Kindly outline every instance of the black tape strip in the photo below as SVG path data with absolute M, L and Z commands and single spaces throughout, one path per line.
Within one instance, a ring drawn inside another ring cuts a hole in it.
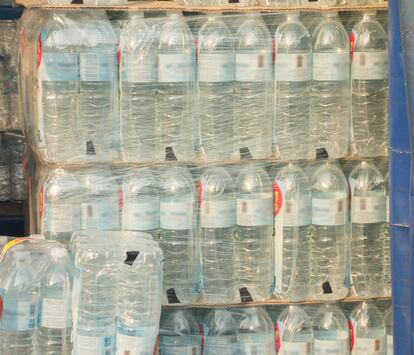
M 86 142 L 86 154 L 89 155 L 96 155 L 96 152 L 92 141 L 90 140 Z M 83 4 L 83 0 L 79 0 L 82 2 L 76 4 Z M 71 2 L 74 4 L 76 3 L 75 2 Z M 73 1 L 78 1 L 76 0 L 75 0 Z
M 174 288 L 171 288 L 167 290 L 167 299 L 169 304 L 180 304 L 180 302 L 177 296 Z
M 173 147 L 166 147 L 166 155 L 165 160 L 168 161 L 177 161 L 177 159 L 173 150 Z
M 252 159 L 252 156 L 250 152 L 248 147 L 244 147 L 239 149 L 240 155 L 240 159 Z
M 318 148 L 316 151 L 316 158 L 317 160 L 328 159 L 329 157 L 327 150 L 324 148 Z
M 239 3 L 241 2 L 238 0 L 228 0 L 229 5 L 230 4 Z
M 246 287 L 242 288 L 239 289 L 239 290 L 241 302 L 244 303 L 253 302 L 252 296 L 251 295 Z
M 327 280 L 322 283 L 322 287 L 324 294 L 332 294 L 333 292 L 330 284 L 328 280 Z
M 83 4 L 83 0 L 72 0 L 71 4 Z
M 136 259 L 140 253 L 139 251 L 128 251 L 126 252 L 127 256 L 126 261 L 125 259 L 124 264 L 132 266 Z

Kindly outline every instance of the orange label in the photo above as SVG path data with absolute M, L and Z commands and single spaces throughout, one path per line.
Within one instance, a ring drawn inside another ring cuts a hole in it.
M 277 182 L 274 182 L 273 186 L 274 202 L 273 200 L 274 206 L 273 205 L 274 210 L 274 216 L 277 216 L 282 208 L 283 198 L 282 192 Z

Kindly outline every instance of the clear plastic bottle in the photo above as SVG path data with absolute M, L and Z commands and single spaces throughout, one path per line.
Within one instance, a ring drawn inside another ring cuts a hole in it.
M 384 272 L 384 235 L 380 232 L 384 229 L 386 221 L 386 197 L 384 180 L 378 169 L 370 161 L 361 161 L 352 171 L 349 177 L 349 183 L 352 197 L 351 202 L 351 283 L 356 294 L 362 297 L 378 297 L 384 295 L 385 287 L 383 280 Z
M 275 36 L 275 46 L 276 50 L 275 61 L 275 127 L 276 147 L 284 160 L 300 159 L 310 159 L 314 157 L 315 153 L 310 144 L 310 88 L 312 73 L 312 60 L 310 36 L 306 28 L 299 19 L 300 13 L 285 14 L 285 20 L 277 29 Z
M 237 215 L 235 240 L 235 278 L 238 282 L 240 295 L 242 301 L 247 300 L 250 298 L 255 301 L 268 300 L 273 290 L 273 265 L 269 261 L 273 259 L 273 208 L 272 184 L 266 171 L 258 164 L 251 162 L 242 168 L 236 182 L 237 191 L 236 195 Z
M 279 295 L 291 301 L 298 301 L 310 299 L 310 286 L 309 282 L 310 272 L 310 249 L 311 243 L 310 239 L 311 223 L 311 193 L 309 180 L 299 166 L 290 163 L 281 168 L 277 174 L 273 185 L 274 197 L 275 256 L 275 294 Z
M 237 354 L 244 355 L 260 354 L 271 355 L 276 355 L 274 325 L 269 315 L 264 307 L 247 307 L 249 308 L 244 308 L 237 311 L 238 324 L 239 324 L 237 337 L 238 345 L 238 350 Z
M 235 77 L 234 118 L 236 123 L 235 130 L 235 136 L 238 141 L 237 149 L 248 148 L 254 159 L 260 159 L 269 158 L 272 153 L 272 123 L 273 119 L 272 104 L 272 40 L 266 25 L 258 14 L 247 14 L 244 21 L 240 25 L 236 34 Z
M 313 336 L 312 323 L 309 317 L 301 306 L 295 305 L 290 305 L 282 311 L 277 320 L 276 327 L 276 335 L 277 353 L 284 355 L 294 355 L 298 354 L 303 355 L 309 355 L 313 354 Z
M 350 96 L 350 48 L 348 35 L 341 22 L 337 13 L 325 12 L 322 20 L 315 30 L 312 36 L 313 66 L 313 81 L 311 89 L 311 136 L 314 141 L 316 149 L 325 148 L 332 159 L 343 157 L 348 153 L 349 142 Z
M 181 355 L 185 354 L 198 355 L 202 355 L 202 339 L 198 325 L 193 313 L 190 309 L 180 309 L 176 310 L 167 310 L 163 311 L 160 328 L 159 343 L 159 355 Z
M 156 107 L 157 154 L 162 156 L 168 147 L 172 147 L 179 161 L 191 160 L 194 156 L 195 121 L 194 117 L 195 95 L 195 42 L 190 29 L 181 12 L 168 12 L 167 17 L 157 29 L 159 37 L 157 56 L 158 68 L 157 75 L 158 79 L 156 93 L 157 100 Z
M 380 238 L 382 238 L 384 242 L 384 259 L 383 263 L 384 271 L 384 281 L 385 295 L 390 296 L 391 294 L 391 251 L 390 228 L 390 205 L 389 182 L 389 172 L 385 177 L 385 182 L 384 180 L 386 195 L 386 221 L 383 225 Z
M 237 353 L 238 347 L 237 339 L 238 327 L 230 311 L 223 308 L 221 309 L 212 309 L 206 316 L 203 323 L 204 345 L 203 355 L 214 355 L 218 354 L 223 355 L 232 355 Z
M 196 243 L 194 227 L 195 219 L 195 189 L 193 183 L 192 177 L 186 168 L 174 165 L 167 165 L 161 175 L 160 202 L 160 237 L 159 242 L 165 258 L 164 271 L 164 304 L 166 303 L 165 296 L 175 295 L 181 304 L 191 304 L 195 298 L 193 291 L 193 284 L 197 262 Z M 171 303 L 170 298 L 166 302 Z
M 41 48 L 41 56 L 39 60 L 38 78 L 39 82 L 38 94 L 41 105 L 37 125 L 38 148 L 44 152 L 44 157 L 49 161 L 58 163 L 77 160 L 83 160 L 85 155 L 85 147 L 82 141 L 82 127 L 79 112 L 79 49 L 81 38 L 81 26 L 73 13 L 62 11 L 47 13 L 48 18 L 42 29 L 42 34 L 39 40 L 39 48 Z
M 336 161 L 331 161 L 327 160 L 316 171 L 311 181 L 312 201 L 312 219 L 311 242 L 310 259 L 311 257 L 311 271 L 310 282 L 312 286 L 311 292 L 316 299 L 339 299 L 344 297 L 349 293 L 344 281 L 347 274 L 347 264 L 349 249 L 348 210 L 348 183 L 343 173 L 340 169 Z M 332 293 L 325 294 L 325 290 L 332 290 Z
M 144 18 L 143 12 L 131 12 L 128 20 L 122 30 L 120 38 L 120 104 L 122 131 L 122 145 L 127 161 L 140 162 L 159 161 L 163 158 L 156 150 L 156 128 L 154 119 L 156 104 L 155 88 L 157 75 L 156 40 L 156 34 L 153 27 Z
M 40 296 L 40 309 L 39 324 L 36 333 L 36 346 L 39 354 L 56 355 L 70 355 L 72 350 L 71 335 L 72 326 L 71 313 L 71 303 L 73 270 L 68 257 L 67 250 L 62 247 L 51 247 L 49 257 L 49 262 L 46 269 L 41 279 Z
M 341 309 L 337 303 L 326 303 L 319 306 L 315 313 L 312 317 L 313 321 L 314 346 L 313 350 L 315 355 L 349 355 L 349 332 L 348 323 L 343 311 Z
M 29 251 L 17 250 L 13 252 L 13 263 L 5 264 L 1 266 L 10 266 L 9 271 L 1 281 L 0 292 L 2 299 L 2 317 L 0 321 L 0 353 L 4 354 L 23 355 L 31 354 L 33 350 L 33 346 L 34 334 L 38 319 L 39 297 L 39 288 L 38 283 L 33 282 L 33 273 L 30 265 L 31 261 L 31 257 Z
M 235 149 L 235 129 L 233 113 L 234 71 L 234 39 L 232 33 L 224 22 L 221 15 L 209 14 L 207 20 L 201 28 L 198 34 L 198 103 L 201 137 L 201 153 L 206 159 L 211 161 L 235 159 L 238 153 Z
M 386 336 L 386 355 L 392 355 L 394 354 L 393 343 L 393 330 L 394 332 L 393 325 L 393 318 L 392 305 L 390 305 L 385 315 Z
M 387 35 L 381 24 L 377 21 L 376 12 L 364 12 L 362 20 L 356 24 L 352 32 L 352 36 L 354 41 L 353 50 L 353 55 L 351 76 L 352 80 L 352 116 L 353 144 L 357 154 L 364 157 L 384 156 L 388 155 L 388 114 L 387 110 L 388 84 L 388 68 Z
M 79 175 L 66 172 L 61 169 L 56 169 L 46 180 L 43 186 L 43 200 L 42 204 L 43 208 L 40 212 L 42 216 L 42 225 L 41 230 L 47 239 L 59 241 L 67 246 L 73 232 L 81 229 L 81 210 L 79 198 L 82 193 L 81 185 L 79 181 Z
M 222 167 L 211 167 L 206 170 L 201 177 L 199 185 L 200 211 L 200 228 L 201 285 L 201 292 L 205 303 L 236 303 L 238 300 L 235 288 L 234 273 L 234 246 L 235 240 L 234 236 L 236 220 L 236 201 L 234 181 L 226 169 Z
M 84 146 L 88 160 L 101 161 L 111 160 L 117 157 L 113 149 L 116 143 L 116 126 L 118 117 L 116 112 L 117 106 L 117 41 L 115 33 L 104 11 L 88 12 L 82 25 L 82 41 L 79 56 L 80 82 L 79 89 L 79 112 L 82 124 L 83 135 L 86 139 Z
M 386 348 L 385 340 L 386 338 L 386 330 L 383 316 L 373 302 L 362 302 L 354 308 L 350 315 L 349 328 L 350 326 L 351 348 L 351 355 L 357 355 L 376 354 L 381 355 L 385 354 Z
M 157 180 L 157 176 L 149 169 L 145 168 L 134 169 L 129 173 L 125 174 L 123 182 L 123 199 L 124 201 L 122 209 L 122 230 L 139 231 L 149 233 L 155 238 L 158 238 L 160 222 L 159 187 Z

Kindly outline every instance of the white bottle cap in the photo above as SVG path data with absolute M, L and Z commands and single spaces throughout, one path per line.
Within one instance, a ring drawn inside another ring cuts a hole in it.
M 63 258 L 67 256 L 67 250 L 65 248 L 61 247 L 54 247 L 50 249 L 50 254 L 52 258 Z

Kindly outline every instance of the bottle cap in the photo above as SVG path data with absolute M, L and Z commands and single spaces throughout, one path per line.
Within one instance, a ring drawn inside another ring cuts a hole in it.
M 56 258 L 63 258 L 67 256 L 67 250 L 65 248 L 61 247 L 54 247 L 50 249 L 50 253 L 51 257 Z

